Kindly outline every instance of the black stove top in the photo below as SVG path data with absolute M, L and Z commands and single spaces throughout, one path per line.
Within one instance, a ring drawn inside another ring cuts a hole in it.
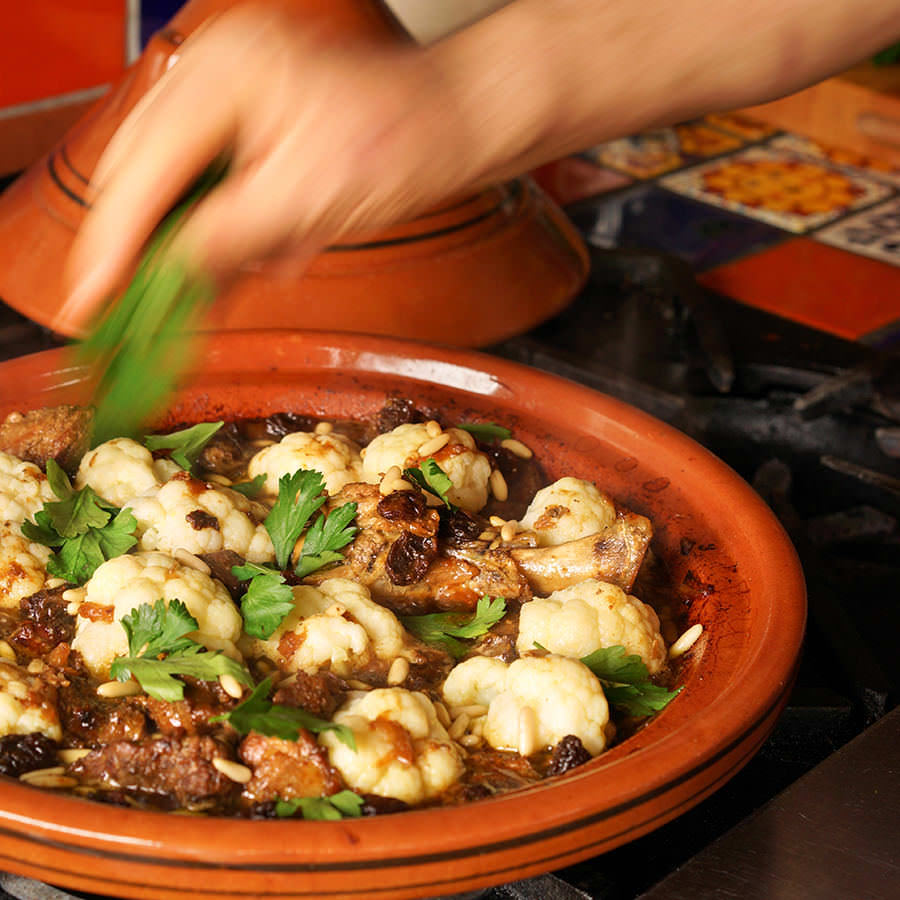
M 649 252 L 594 251 L 591 283 L 566 311 L 528 334 L 492 347 L 490 352 L 574 379 L 631 403 L 685 431 L 729 463 L 768 500 L 795 542 L 808 579 L 810 618 L 799 678 L 787 709 L 759 754 L 720 791 L 670 824 L 617 850 L 550 875 L 486 891 L 483 900 L 628 900 L 646 895 L 667 896 L 662 880 L 694 859 L 705 859 L 723 835 L 884 716 L 896 705 L 900 675 L 896 642 L 900 621 L 896 595 L 900 574 L 900 356 L 892 347 L 876 349 L 841 340 L 747 307 L 699 287 L 681 261 Z M 48 333 L 0 304 L 0 359 L 40 350 L 56 343 Z M 891 896 L 893 877 L 879 890 L 865 896 Z M 31 887 L 16 896 L 38 897 Z

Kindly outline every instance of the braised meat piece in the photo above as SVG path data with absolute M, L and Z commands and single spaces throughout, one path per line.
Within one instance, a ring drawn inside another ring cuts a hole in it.
M 27 461 L 32 462 L 45 469 L 48 460 L 53 459 L 70 474 L 74 473 L 82 457 L 89 447 L 90 430 L 93 414 L 89 408 L 63 405 L 38 409 L 22 413 L 10 413 L 0 425 L 0 450 Z
M 326 751 L 308 731 L 301 730 L 297 741 L 289 741 L 252 732 L 243 740 L 238 749 L 238 756 L 253 772 L 252 778 L 244 787 L 241 800 L 251 806 L 279 798 L 288 799 L 332 795 L 344 787 L 339 773 L 329 764 Z
M 0 739 L 0 774 L 16 778 L 26 772 L 58 765 L 57 754 L 57 742 L 40 733 L 32 733 L 24 735 L 6 735 Z
M 208 553 L 198 555 L 210 568 L 212 577 L 221 582 L 228 590 L 234 600 L 239 600 L 246 590 L 246 584 L 240 581 L 232 572 L 232 566 L 241 566 L 245 564 L 245 559 L 233 550 L 224 549 Z
M 63 682 L 58 689 L 58 711 L 61 725 L 66 736 L 76 745 L 97 746 L 113 741 L 134 741 L 142 739 L 147 733 L 147 722 L 143 711 L 133 698 L 105 699 L 98 696 L 95 685 L 80 676 Z
M 139 695 L 133 699 L 133 703 L 143 708 L 155 725 L 157 730 L 166 736 L 179 738 L 191 735 L 200 735 L 212 732 L 220 726 L 209 722 L 210 718 L 224 713 L 233 708 L 237 701 L 230 697 L 217 682 L 200 681 L 189 676 L 181 676 L 185 684 L 183 700 L 172 702 L 161 700 L 145 695 Z
M 527 758 L 514 753 L 487 748 L 470 751 L 467 758 L 467 771 L 464 778 L 443 795 L 442 799 L 447 805 L 481 799 L 496 794 L 528 786 L 540 780 L 540 775 Z
M 20 600 L 22 619 L 9 638 L 10 642 L 23 653 L 35 657 L 44 656 L 50 653 L 58 644 L 71 642 L 75 633 L 75 617 L 67 612 L 67 602 L 61 598 L 66 589 L 65 585 L 57 588 L 45 589 Z
M 197 460 L 198 467 L 208 473 L 214 473 L 231 478 L 237 474 L 245 465 L 247 461 L 247 451 L 237 426 L 232 423 L 227 423 L 215 433 L 208 443 L 204 446 Z
M 170 797 L 179 806 L 211 799 L 225 799 L 237 789 L 237 785 L 217 770 L 211 761 L 215 758 L 233 760 L 233 753 L 225 743 L 208 736 L 193 736 L 180 739 L 166 737 L 136 741 L 114 741 L 71 764 L 68 772 L 86 783 Z
M 288 682 L 278 687 L 271 700 L 276 704 L 301 708 L 320 718 L 329 719 L 343 702 L 349 687 L 343 680 L 330 672 L 324 671 L 309 674 L 301 670 L 294 674 Z
M 535 493 L 547 484 L 546 479 L 540 465 L 535 457 L 525 459 L 498 445 L 485 445 L 479 444 L 479 448 L 491 458 L 495 468 L 499 469 L 503 475 L 509 490 L 507 499 L 502 502 L 491 496 L 486 507 L 482 512 L 483 516 L 497 515 L 506 520 L 518 520 L 522 518 Z

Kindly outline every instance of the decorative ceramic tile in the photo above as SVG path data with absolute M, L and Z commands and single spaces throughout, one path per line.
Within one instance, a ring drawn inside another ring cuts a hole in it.
M 708 124 L 749 141 L 754 141 L 763 139 L 777 133 L 777 128 L 736 113 L 717 113 L 703 117 Z
M 717 291 L 747 304 L 855 341 L 900 318 L 900 272 L 893 266 L 826 245 L 810 238 L 793 238 L 772 248 L 701 274 L 699 280 Z
M 560 205 L 566 205 L 584 198 L 605 193 L 632 183 L 632 179 L 621 173 L 601 167 L 587 160 L 576 157 L 569 157 L 542 166 L 533 173 L 534 178 L 547 193 Z
M 682 166 L 686 163 L 680 152 L 678 137 L 674 129 L 667 128 L 647 132 L 634 136 L 620 139 L 598 145 L 584 153 L 588 158 L 626 173 L 636 178 L 649 179 Z
M 815 238 L 823 242 L 900 266 L 900 196 L 847 218 L 816 233 Z M 900 272 L 898 272 L 898 282 L 896 293 L 900 296 Z
M 697 122 L 676 126 L 675 130 L 679 141 L 681 152 L 688 156 L 703 158 L 717 156 L 739 148 L 745 143 L 741 139 Z
M 650 248 L 680 257 L 700 271 L 750 253 L 757 252 L 785 238 L 784 232 L 764 224 L 667 191 L 653 184 L 640 184 L 628 190 L 587 202 L 569 210 L 570 217 L 588 242 L 602 248 Z
M 878 202 L 892 193 L 890 187 L 861 176 L 840 171 L 825 163 L 807 160 L 792 154 L 766 148 L 750 148 L 736 154 L 662 178 L 660 183 L 671 190 L 766 222 L 792 232 L 803 233 L 834 220 L 845 212 Z
M 825 146 L 809 138 L 794 134 L 785 134 L 775 138 L 769 142 L 770 146 L 819 159 L 826 159 L 840 168 L 850 168 L 862 171 L 876 179 L 889 182 L 900 187 L 900 170 L 884 160 L 860 154 L 854 151 Z

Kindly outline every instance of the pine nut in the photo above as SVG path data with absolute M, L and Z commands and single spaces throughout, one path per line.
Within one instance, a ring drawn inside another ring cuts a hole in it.
M 465 733 L 469 726 L 471 721 L 470 717 L 466 713 L 461 713 L 451 724 L 448 731 L 449 737 L 454 740 L 457 740 Z
M 489 546 L 488 549 L 492 551 L 499 548 L 501 542 L 499 538 L 493 540 Z
M 234 699 L 240 699 L 243 695 L 243 687 L 234 676 L 226 673 L 219 676 L 219 683 L 225 693 Z
M 320 421 L 314 428 L 314 433 L 318 435 L 327 435 L 333 432 L 334 428 L 333 423 L 326 421 Z
M 473 734 L 463 734 L 459 740 L 459 743 L 468 748 L 473 748 L 477 747 L 481 744 L 482 740 L 480 736 Z
M 506 439 L 501 441 L 500 446 L 508 450 L 519 458 L 528 459 L 533 456 L 533 452 L 525 444 L 518 440 L 514 439 Z
M 390 488 L 388 493 L 408 491 L 413 490 L 413 486 L 409 481 L 399 478 L 390 483 Z
M 393 492 L 396 479 L 388 481 L 387 477 L 381 478 L 381 484 L 378 485 L 378 492 L 383 497 L 387 497 L 387 495 Z
M 39 659 L 34 659 L 29 662 L 27 667 L 27 671 L 32 674 L 40 674 L 44 670 L 45 666 L 44 662 Z
M 201 572 L 208 575 L 211 574 L 211 569 L 208 564 L 184 548 L 178 547 L 174 553 L 174 558 L 187 567 Z
M 366 691 L 372 690 L 372 686 L 367 683 L 357 679 L 349 679 L 347 682 L 350 687 L 355 690 Z
M 236 762 L 216 757 L 212 761 L 212 765 L 222 774 L 230 780 L 240 784 L 246 784 L 251 780 L 253 773 L 248 767 Z
M 225 476 L 218 473 L 211 473 L 206 476 L 207 483 L 209 483 L 225 487 L 230 487 L 233 482 Z
M 438 701 L 434 703 L 435 713 L 440 723 L 444 728 L 448 728 L 451 723 L 451 718 L 445 705 L 442 702 Z
M 389 481 L 395 480 L 402 477 L 402 471 L 400 467 L 401 466 L 393 465 L 387 471 L 384 475 L 384 480 Z
M 143 691 L 137 681 L 129 680 L 124 682 L 115 681 L 105 682 L 97 687 L 96 692 L 98 696 L 106 698 L 118 698 L 137 695 Z
M 19 780 L 24 781 L 29 781 L 36 777 L 59 775 L 64 774 L 65 770 L 63 766 L 52 766 L 28 771 L 19 776 Z
M 478 536 L 478 540 L 483 541 L 489 542 L 493 540 L 497 537 L 497 532 L 489 529 L 484 531 Z
M 530 706 L 525 706 L 520 711 L 518 723 L 518 751 L 521 756 L 528 757 L 538 750 L 537 719 L 534 711 Z
M 481 704 L 473 704 L 460 707 L 454 708 L 453 712 L 455 716 L 466 714 L 472 719 L 487 715 L 488 711 L 488 707 Z
M 432 508 L 444 506 L 444 501 L 439 497 L 429 492 L 425 492 L 424 494 L 427 506 Z
M 491 491 L 493 495 L 498 501 L 503 502 L 508 499 L 508 487 L 505 479 L 502 473 L 499 469 L 495 469 L 491 473 L 489 480 Z
M 513 521 L 508 521 L 502 528 L 500 534 L 501 540 L 504 542 L 511 542 L 517 533 L 517 523 Z
M 435 420 L 429 420 L 425 425 L 426 432 L 430 438 L 434 438 L 442 434 L 443 430 L 441 425 Z
M 450 439 L 449 434 L 443 433 L 420 445 L 417 451 L 418 456 L 423 459 L 431 457 L 449 443 Z
M 24 782 L 30 786 L 48 789 L 63 789 L 75 787 L 78 783 L 77 779 L 64 775 L 46 775 L 48 776 L 35 777 Z
M 263 448 L 274 445 L 276 441 L 269 439 L 258 439 L 250 442 L 251 446 L 259 448 Z
M 57 751 L 57 755 L 62 762 L 67 765 L 85 757 L 91 753 L 90 748 L 65 748 Z
M 669 649 L 668 655 L 671 660 L 682 655 L 692 647 L 702 634 L 703 628 L 702 624 L 697 623 L 683 633 L 672 645 Z
M 54 577 L 46 580 L 44 586 L 45 589 L 53 589 L 61 586 L 67 582 L 63 578 Z
M 493 515 L 489 517 L 489 523 L 493 526 L 497 528 L 502 528 L 506 524 L 506 520 L 501 517 Z
M 387 677 L 387 681 L 388 685 L 399 685 L 403 683 L 409 675 L 410 667 L 408 660 L 402 657 L 397 657 L 391 664 Z
M 16 662 L 16 655 L 14 650 L 10 644 L 5 640 L 0 640 L 0 659 L 4 659 L 12 662 Z
M 82 588 L 72 588 L 65 591 L 60 595 L 62 600 L 67 603 L 79 603 L 83 602 L 85 595 L 85 590 Z
M 335 602 L 328 607 L 324 612 L 324 615 L 336 618 L 342 618 L 347 611 L 347 608 L 342 604 Z

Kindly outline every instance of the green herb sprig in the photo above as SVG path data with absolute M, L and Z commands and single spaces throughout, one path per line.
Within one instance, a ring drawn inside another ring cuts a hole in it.
M 286 583 L 283 574 L 269 568 L 253 564 L 232 567 L 232 574 L 240 580 L 250 580 L 248 588 L 241 601 L 241 612 L 244 622 L 244 630 L 250 635 L 266 641 L 276 631 L 286 617 L 294 608 L 292 589 Z
M 359 818 L 362 814 L 363 798 L 352 791 L 346 789 L 327 797 L 312 797 L 283 800 L 279 799 L 276 804 L 275 811 L 278 817 L 294 817 L 299 810 L 305 820 L 330 820 L 334 821 L 346 818 Z
M 476 439 L 486 443 L 505 440 L 512 437 L 512 433 L 510 429 L 493 422 L 487 422 L 485 423 L 462 423 L 457 425 L 457 427 L 468 432 L 473 435 Z
M 188 428 L 166 434 L 153 434 L 144 436 L 144 444 L 150 451 L 165 450 L 171 450 L 171 459 L 185 471 L 192 472 L 195 464 L 205 447 L 213 437 L 224 425 L 223 421 L 208 423 L 200 423 Z
M 625 647 L 618 645 L 597 650 L 580 660 L 600 679 L 608 701 L 629 715 L 637 717 L 649 716 L 663 709 L 682 690 L 670 691 L 651 682 L 647 668 L 640 656 L 635 654 L 627 655 Z
M 422 489 L 436 496 L 443 501 L 449 510 L 455 507 L 448 498 L 448 493 L 453 487 L 452 481 L 435 460 L 429 457 L 414 468 L 407 468 L 403 470 L 403 477 L 410 481 L 417 483 Z
M 475 612 L 471 614 L 449 612 L 401 617 L 402 625 L 426 643 L 440 647 L 457 659 L 464 656 L 470 648 L 459 639 L 474 639 L 487 633 L 491 627 L 501 620 L 506 612 L 506 604 L 503 598 L 490 598 L 485 596 L 478 600 Z

